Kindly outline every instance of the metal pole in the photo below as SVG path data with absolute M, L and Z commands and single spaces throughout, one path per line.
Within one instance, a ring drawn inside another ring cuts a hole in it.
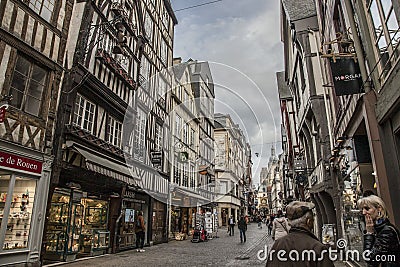
M 359 63 L 360 71 L 362 76 L 364 87 L 365 94 L 371 90 L 371 85 L 368 80 L 368 76 L 365 64 L 365 61 L 363 52 L 360 39 L 358 34 L 357 31 L 356 22 L 355 24 L 354 16 L 353 7 L 350 1 L 351 0 L 344 0 L 345 5 L 348 16 L 350 26 L 351 30 L 357 57 Z
M 170 180 L 168 184 L 168 206 L 167 204 L 168 210 L 168 237 L 172 239 L 171 225 L 172 227 L 171 220 L 172 216 L 171 212 L 172 208 L 172 184 L 174 176 L 174 171 L 175 165 L 174 167 L 175 161 L 175 145 L 171 145 L 170 148 L 170 160 L 171 164 L 170 173 Z M 174 144 L 175 124 L 175 112 L 173 111 L 171 115 L 172 119 L 172 128 L 171 134 L 170 136 L 172 144 Z

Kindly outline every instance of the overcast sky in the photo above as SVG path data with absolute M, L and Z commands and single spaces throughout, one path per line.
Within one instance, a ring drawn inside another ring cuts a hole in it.
M 257 184 L 260 170 L 267 165 L 273 143 L 280 140 L 280 125 L 281 121 L 276 79 L 276 72 L 283 70 L 283 47 L 280 41 L 279 11 L 279 0 L 224 0 L 195 8 L 179 11 L 181 9 L 209 2 L 211 0 L 170 0 L 178 20 L 178 24 L 175 28 L 174 57 L 181 57 L 184 62 L 190 58 L 202 61 L 209 61 L 211 67 L 215 88 L 216 97 L 215 102 L 215 112 L 229 113 L 245 133 L 252 148 L 253 170 L 253 179 Z M 277 153 L 281 153 L 281 143 L 276 143 Z M 258 158 L 255 153 L 259 153 Z

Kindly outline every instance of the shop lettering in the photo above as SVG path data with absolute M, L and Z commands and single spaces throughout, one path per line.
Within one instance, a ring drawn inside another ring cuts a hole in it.
M 4 152 L 0 152 L 0 166 L 1 166 L 13 169 L 25 171 L 37 174 L 40 174 L 42 170 L 42 162 L 41 162 L 27 158 L 25 158 L 15 155 L 9 154 Z
M 27 162 L 24 162 L 20 159 L 18 159 L 17 162 L 17 166 L 21 166 L 21 167 L 30 169 L 35 170 L 37 170 L 38 166 L 36 164 L 32 164 Z
M 124 195 L 124 197 L 131 198 L 133 198 L 134 200 L 135 196 L 135 193 L 130 191 L 126 191 Z
M 361 74 L 347 74 L 345 75 L 335 76 L 335 81 L 344 81 L 355 80 L 361 78 Z

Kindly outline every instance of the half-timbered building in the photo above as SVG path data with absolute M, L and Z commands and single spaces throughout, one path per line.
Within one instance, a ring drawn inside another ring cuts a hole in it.
M 149 149 L 159 144 L 162 133 L 155 131 L 152 117 L 146 115 L 151 112 L 158 114 L 151 97 L 157 87 L 149 85 L 142 77 L 149 77 L 150 71 L 167 65 L 168 61 L 162 62 L 161 57 L 161 37 L 160 32 L 168 33 L 168 44 L 165 56 L 172 55 L 172 45 L 173 27 L 176 22 L 169 1 L 138 1 L 124 0 L 98 1 L 77 1 L 71 22 L 74 27 L 69 34 L 65 64 L 66 70 L 59 103 L 57 128 L 55 135 L 56 156 L 48 204 L 44 242 L 45 252 L 43 258 L 48 261 L 61 260 L 69 261 L 79 257 L 92 256 L 135 247 L 134 220 L 138 211 L 143 211 L 147 227 L 146 236 L 146 243 L 161 241 L 166 219 L 164 206 L 155 201 L 147 189 L 152 187 L 155 174 L 166 169 L 153 168 L 148 156 Z M 163 187 L 168 188 L 166 184 L 159 182 Z M 158 221 L 158 216 L 165 216 Z
M 18 264 L 25 265 L 39 265 L 41 246 L 49 184 L 52 170 L 53 152 L 52 143 L 56 117 L 57 105 L 63 72 L 64 58 L 73 5 L 74 1 L 67 0 L 59 1 L 49 0 L 35 1 L 25 0 L 21 1 L 11 0 L 2 0 L 0 4 L 0 115 L 0 265 Z
M 169 212 L 169 231 L 171 237 L 183 233 L 188 234 L 193 230 L 196 213 L 200 212 L 200 206 L 207 204 L 213 200 L 205 198 L 201 195 L 207 185 L 202 183 L 199 179 L 200 173 L 199 162 L 200 158 L 199 149 L 199 133 L 200 125 L 199 114 L 193 89 L 190 71 L 190 62 L 186 62 L 182 63 L 181 58 L 175 58 L 173 70 L 174 78 L 174 84 L 168 98 L 171 107 L 170 118 L 171 131 L 170 160 L 171 165 L 170 172 L 170 194 L 169 203 L 170 207 Z

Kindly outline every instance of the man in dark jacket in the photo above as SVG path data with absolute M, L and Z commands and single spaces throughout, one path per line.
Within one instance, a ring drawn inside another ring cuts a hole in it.
M 240 218 L 240 219 L 238 223 L 238 228 L 240 232 L 240 237 L 241 243 L 246 242 L 246 238 L 247 224 L 245 219 L 243 215 Z
M 235 221 L 232 215 L 231 215 L 228 221 L 228 228 L 229 236 L 232 236 L 230 235 L 234 236 L 234 229 Z
M 313 203 L 296 201 L 292 201 L 287 207 L 286 214 L 290 224 L 291 228 L 288 235 L 276 240 L 269 253 L 266 266 L 277 267 L 287 267 L 291 266 L 302 267 L 333 267 L 334 265 L 329 257 L 328 248 L 319 241 L 315 235 L 311 232 L 314 225 L 314 220 L 312 210 L 315 206 Z

